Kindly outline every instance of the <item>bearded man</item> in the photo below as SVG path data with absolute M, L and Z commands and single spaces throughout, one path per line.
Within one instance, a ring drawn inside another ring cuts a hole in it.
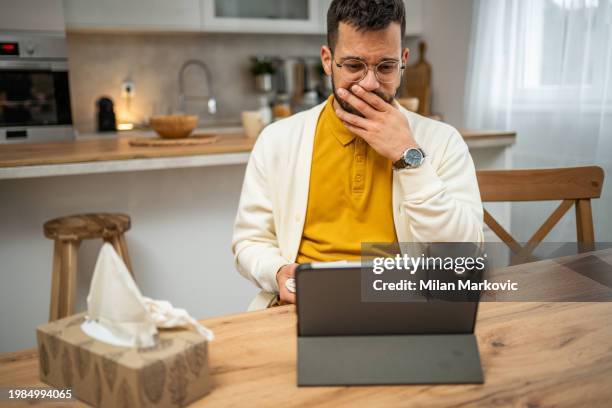
M 247 167 L 233 235 L 233 250 L 238 271 L 263 290 L 251 304 L 250 309 L 264 308 L 274 303 L 295 303 L 295 296 L 286 280 L 293 278 L 297 265 L 308 262 L 360 259 L 362 242 L 483 242 L 483 211 L 473 161 L 461 136 L 452 126 L 404 110 L 394 99 L 402 80 L 403 70 L 408 60 L 409 50 L 402 45 L 405 31 L 405 11 L 403 0 L 333 0 L 327 18 L 327 45 L 321 47 L 321 58 L 325 73 L 332 78 L 333 94 L 321 105 L 279 121 L 265 128 L 255 144 Z

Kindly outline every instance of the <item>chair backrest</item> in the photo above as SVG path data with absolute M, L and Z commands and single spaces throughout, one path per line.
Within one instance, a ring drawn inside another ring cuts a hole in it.
M 488 211 L 484 210 L 484 221 L 499 238 L 521 259 L 528 258 L 535 248 L 553 228 L 561 218 L 575 204 L 576 212 L 577 241 L 583 249 L 592 247 L 594 240 L 594 231 L 590 199 L 600 197 L 604 178 L 603 169 L 597 166 L 584 167 L 541 169 L 497 170 L 485 170 L 477 171 L 477 175 L 481 196 L 483 202 L 545 201 L 562 200 L 560 204 L 533 235 L 525 246 L 521 246 L 491 215 Z

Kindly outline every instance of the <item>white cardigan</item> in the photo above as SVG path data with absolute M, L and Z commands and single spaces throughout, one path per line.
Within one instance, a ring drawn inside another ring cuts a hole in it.
M 256 141 L 247 166 L 238 210 L 234 226 L 232 247 L 238 271 L 263 290 L 253 301 L 249 309 L 265 308 L 278 292 L 276 273 L 282 266 L 295 262 L 301 240 L 307 207 L 312 154 L 316 127 L 320 113 L 327 101 L 313 108 L 267 126 Z M 483 211 L 473 161 L 459 132 L 449 125 L 423 117 L 399 107 L 407 118 L 416 141 L 427 155 L 420 168 L 393 171 L 393 213 L 398 242 L 483 242 Z

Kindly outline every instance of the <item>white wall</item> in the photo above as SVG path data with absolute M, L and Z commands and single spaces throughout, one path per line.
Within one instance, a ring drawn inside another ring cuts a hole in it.
M 464 106 L 465 82 L 471 32 L 473 0 L 423 0 L 423 33 L 422 37 L 428 44 L 427 58 L 432 65 L 433 77 L 433 83 L 432 108 L 434 113 L 442 114 L 445 121 L 457 127 L 464 127 Z M 413 45 L 415 54 L 415 59 L 417 49 Z
M 53 242 L 43 236 L 43 222 L 55 217 L 84 212 L 125 212 L 132 217 L 132 227 L 126 237 L 137 283 L 145 296 L 171 301 L 175 306 L 185 308 L 196 318 L 201 318 L 243 312 L 257 291 L 255 286 L 236 272 L 231 251 L 232 224 L 236 213 L 245 165 L 55 177 L 12 180 L 0 180 L 0 286 L 0 353 L 35 347 L 35 327 L 48 320 Z M 77 311 L 85 310 L 89 283 L 101 241 L 85 241 L 78 253 Z

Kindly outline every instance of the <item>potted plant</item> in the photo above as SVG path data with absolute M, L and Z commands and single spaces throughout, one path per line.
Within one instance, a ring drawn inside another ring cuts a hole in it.
M 268 92 L 272 90 L 272 76 L 276 71 L 272 61 L 262 58 L 253 57 L 251 60 L 251 64 L 250 71 L 255 78 L 256 87 L 259 91 L 264 92 Z

